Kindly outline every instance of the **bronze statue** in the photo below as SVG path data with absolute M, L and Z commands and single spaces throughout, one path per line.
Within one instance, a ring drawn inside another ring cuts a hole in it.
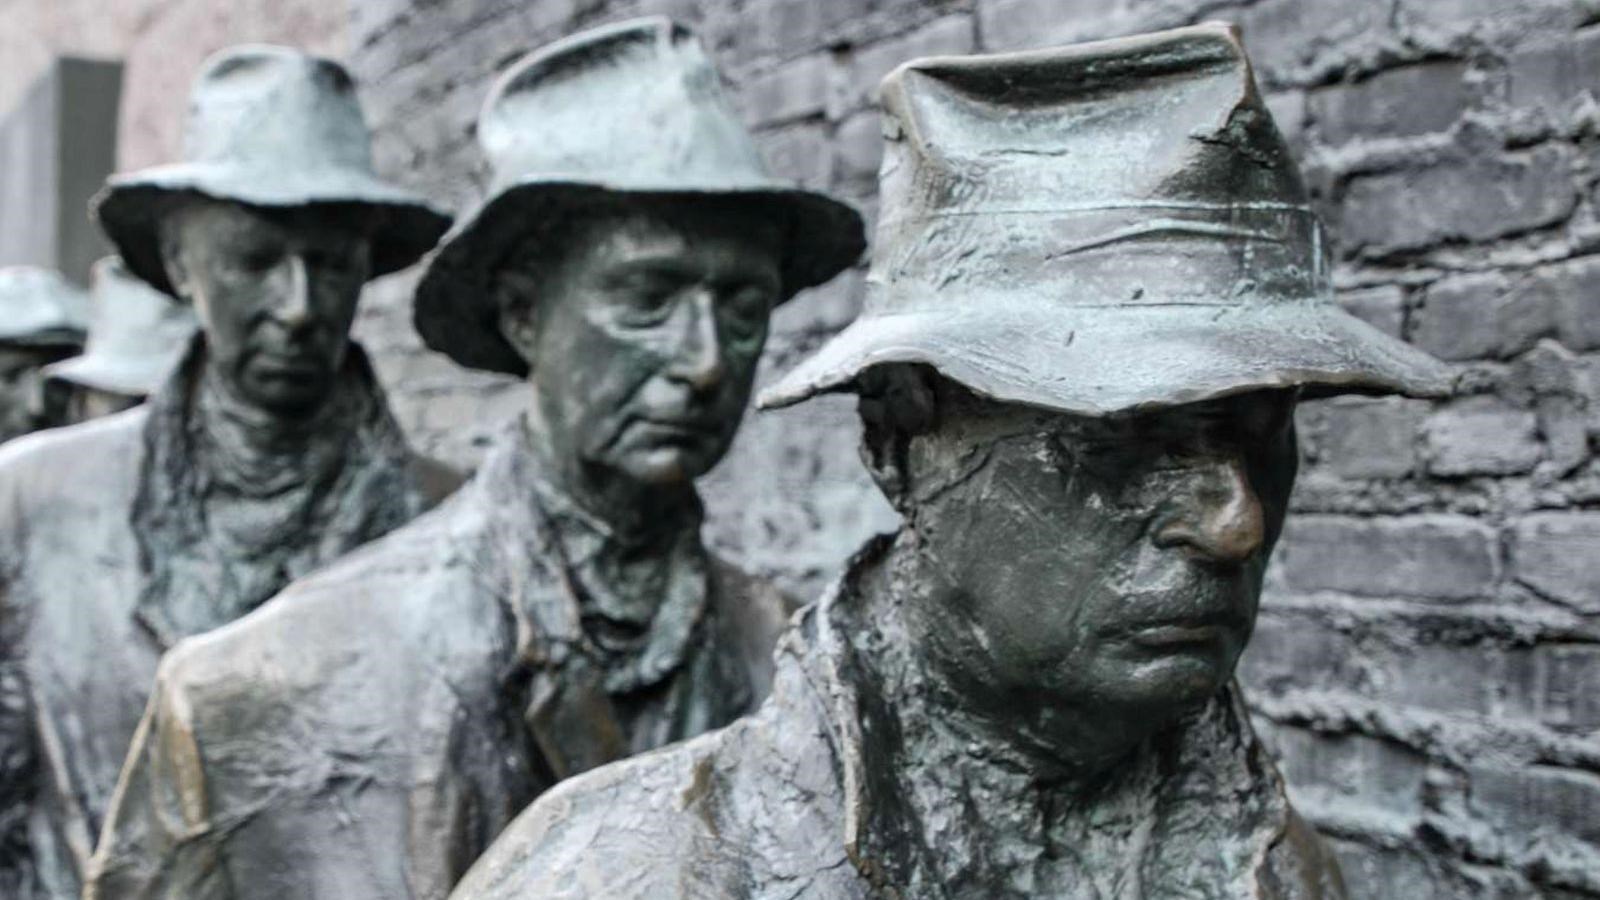
M 84 293 L 58 272 L 33 266 L 9 266 L 0 268 L 0 442 L 63 423 L 64 410 L 43 390 L 42 368 L 79 352 L 84 342 L 89 302 Z
M 0 455 L 0 897 L 74 897 L 163 651 L 180 639 L 221 625 L 256 607 L 285 584 L 409 520 L 448 492 L 453 477 L 410 452 L 362 352 L 347 337 L 364 282 L 417 260 L 448 227 L 448 217 L 372 175 L 367 158 L 367 137 L 350 79 L 338 65 L 287 49 L 251 46 L 222 52 L 207 63 L 191 96 L 187 162 L 115 177 L 98 200 L 98 218 L 135 276 L 195 307 L 203 329 L 145 407 L 10 442 Z
M 91 307 L 84 353 L 46 366 L 43 370 L 46 394 L 53 394 L 51 406 L 64 410 L 67 423 L 83 422 L 136 406 L 158 387 L 197 328 L 193 309 L 129 274 L 118 256 L 98 260 L 92 272 Z
M 496 81 L 479 120 L 478 135 L 495 174 L 490 195 L 434 256 L 416 294 L 415 323 L 428 344 L 468 366 L 528 377 L 530 410 L 507 428 L 471 483 L 438 510 L 286 591 L 251 617 L 176 648 L 163 663 L 154 700 L 127 762 L 87 896 L 101 898 L 442 898 L 501 828 L 535 796 L 563 777 L 726 724 L 755 706 L 769 689 L 772 646 L 791 608 L 778 590 L 711 556 L 701 542 L 701 506 L 693 483 L 726 452 L 746 407 L 773 305 L 848 268 L 864 249 L 863 223 L 849 206 L 771 178 L 723 93 L 719 76 L 690 32 L 656 17 L 589 31 L 527 55 Z
M 1303 900 L 1344 896 L 1336 865 L 1288 803 L 1274 765 L 1252 733 L 1232 673 L 1253 627 L 1265 563 L 1283 522 L 1298 458 L 1292 415 L 1298 398 L 1345 392 L 1436 394 L 1448 385 L 1444 366 L 1346 315 L 1333 304 L 1321 235 L 1292 161 L 1258 94 L 1234 30 L 1209 26 L 1026 54 L 915 60 L 886 78 L 882 212 L 868 306 L 859 320 L 762 398 L 783 406 L 832 389 L 858 393 L 865 462 L 904 520 L 899 533 L 870 542 L 831 592 L 782 640 L 773 695 L 759 712 L 718 733 L 574 778 L 543 797 L 499 838 L 452 895 L 459 900 L 660 900 L 664 898 L 1271 898 Z

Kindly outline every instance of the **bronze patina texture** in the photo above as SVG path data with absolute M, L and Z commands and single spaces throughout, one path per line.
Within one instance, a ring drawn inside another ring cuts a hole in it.
M 869 302 L 860 319 L 762 399 L 782 405 L 834 388 L 856 392 L 864 426 L 863 461 L 904 520 L 898 533 L 872 542 L 780 644 L 775 692 L 759 712 L 713 735 L 586 774 L 545 795 L 501 836 L 455 892 L 457 900 L 707 898 L 1203 898 L 1304 900 L 1345 896 L 1337 866 L 1289 805 L 1274 765 L 1250 729 L 1232 675 L 1254 625 L 1265 565 L 1282 527 L 1299 458 L 1292 413 L 1300 396 L 1351 391 L 1439 394 L 1449 386 L 1445 367 L 1348 317 L 1333 305 L 1318 225 L 1230 26 L 1208 26 L 1021 55 L 915 60 L 887 77 L 883 207 Z
M 296 578 L 403 524 L 447 494 L 454 476 L 411 453 L 349 328 L 362 287 L 375 271 L 384 223 L 397 214 L 443 232 L 449 220 L 416 201 L 402 213 L 365 193 L 348 169 L 366 170 L 366 139 L 352 86 L 338 65 L 285 49 L 245 46 L 211 59 L 195 85 L 189 125 L 191 163 L 116 178 L 100 203 L 101 222 L 125 252 L 149 252 L 134 273 L 193 307 L 202 327 L 147 406 L 12 442 L 0 450 L 0 897 L 75 898 L 130 740 L 146 704 L 161 653 L 173 643 L 238 618 Z
M 83 346 L 90 302 L 83 292 L 57 272 L 31 266 L 0 267 L 0 442 L 62 423 L 65 408 L 44 390 L 43 367 L 79 352 Z
M 52 405 L 64 409 L 68 422 L 83 422 L 129 408 L 143 402 L 163 381 L 197 328 L 193 309 L 129 274 L 118 257 L 108 257 L 97 262 L 92 272 L 91 307 L 84 353 L 44 367 L 46 395 L 53 394 Z
M 248 618 L 176 648 L 163 663 L 155 697 L 128 759 L 87 896 L 109 898 L 441 898 L 525 804 L 564 777 L 724 725 L 753 708 L 770 691 L 772 647 L 792 606 L 776 589 L 711 556 L 703 546 L 696 480 L 724 455 L 744 414 L 773 306 L 850 265 L 863 249 L 863 224 L 848 206 L 773 181 L 722 93 L 720 79 L 691 33 L 663 19 L 644 19 L 584 33 L 521 58 L 492 87 L 477 130 L 495 170 L 493 193 L 434 256 L 416 299 L 417 326 L 430 345 L 471 366 L 528 375 L 529 411 L 508 427 L 473 481 L 440 509 L 290 589 Z

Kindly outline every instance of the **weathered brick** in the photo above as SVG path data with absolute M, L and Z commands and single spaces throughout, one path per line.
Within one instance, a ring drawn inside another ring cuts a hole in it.
M 1423 792 L 1428 766 L 1426 757 L 1403 746 L 1357 734 L 1322 734 L 1301 728 L 1267 724 L 1260 732 L 1265 743 L 1273 750 L 1299 809 L 1310 815 L 1326 810 L 1382 815 L 1397 818 L 1396 826 L 1405 827 L 1408 820 L 1416 820 L 1424 812 Z
M 1581 857 L 1600 863 L 1600 784 L 1600 776 L 1585 772 L 1542 766 L 1507 768 L 1481 766 L 1470 769 L 1470 808 L 1514 849 Z
M 1299 155 L 1303 150 L 1303 142 L 1308 115 L 1308 105 L 1306 93 L 1300 90 L 1289 90 L 1270 93 L 1264 96 L 1264 100 L 1281 134 L 1292 151 Z
M 1600 675 L 1600 646 L 1579 644 L 1540 647 L 1538 651 L 1541 662 L 1534 704 L 1526 704 L 1538 710 L 1539 717 L 1549 725 L 1587 732 L 1600 729 L 1600 690 L 1596 690 L 1596 680 Z
M 1433 284 L 1422 292 L 1422 304 L 1414 315 L 1413 341 L 1426 350 L 1446 360 L 1509 358 L 1532 347 L 1536 340 L 1554 329 L 1555 295 L 1547 281 L 1490 272 L 1447 278 Z
M 1311 443 L 1318 465 L 1344 478 L 1358 479 L 1405 477 L 1416 469 L 1418 435 L 1427 412 L 1427 403 L 1399 398 L 1370 398 L 1348 397 L 1320 403 L 1307 418 L 1312 425 L 1302 437 Z
M 1326 73 L 1331 73 L 1375 54 L 1388 35 L 1393 0 L 1345 0 L 1335 3 L 1307 3 L 1294 0 L 1258 0 L 1252 3 L 1242 3 L 1237 11 L 1229 10 L 1227 17 L 1238 21 L 1260 77 L 1269 85 L 1304 83 Z
M 1575 103 L 1585 97 L 1593 98 L 1600 89 L 1600 30 L 1567 36 L 1542 46 L 1529 48 L 1512 55 L 1508 63 L 1508 101 L 1515 108 L 1536 112 L 1553 124 L 1560 124 L 1569 116 Z
M 1335 145 L 1359 139 L 1407 137 L 1449 130 L 1469 104 L 1469 92 L 1463 78 L 1468 67 L 1462 61 L 1440 61 L 1392 69 L 1353 84 L 1339 84 L 1312 91 L 1308 99 L 1309 113 L 1322 140 Z
M 1498 577 L 1497 543 L 1494 529 L 1471 518 L 1448 515 L 1411 516 L 1388 519 L 1365 519 L 1318 515 L 1290 517 L 1275 559 L 1286 585 L 1300 591 L 1336 591 L 1363 596 L 1465 599 L 1486 595 Z
M 975 32 L 973 20 L 969 14 L 962 13 L 938 19 L 904 36 L 852 51 L 834 71 L 833 85 L 829 93 L 828 112 L 830 118 L 837 119 L 876 102 L 876 92 L 881 79 L 900 64 L 913 59 L 928 56 L 971 53 L 975 46 Z
M 1405 292 L 1394 284 L 1339 292 L 1337 299 L 1341 307 L 1384 333 L 1398 338 L 1403 335 Z
M 1600 256 L 1587 256 L 1540 270 L 1538 274 L 1539 279 L 1548 284 L 1548 291 L 1555 301 L 1554 320 L 1561 342 L 1570 349 L 1580 351 L 1600 348 Z
M 769 166 L 774 174 L 814 189 L 825 190 L 831 182 L 833 158 L 824 123 L 819 122 L 803 122 L 757 135 L 757 142 Z
M 877 172 L 882 160 L 883 144 L 881 115 L 875 110 L 864 110 L 848 117 L 839 125 L 834 137 L 836 148 L 836 185 L 849 193 L 870 192 L 876 187 Z
M 1544 451 L 1539 439 L 1536 414 L 1510 406 L 1497 398 L 1482 395 L 1453 402 L 1432 415 L 1424 428 L 1425 456 L 1429 472 L 1440 476 L 1509 475 L 1529 472 L 1540 462 Z
M 1509 572 L 1516 581 L 1560 602 L 1590 613 L 1600 613 L 1600 569 L 1595 564 L 1600 558 L 1600 513 L 1564 512 L 1549 512 L 1530 515 L 1517 521 L 1512 531 Z
M 1578 199 L 1573 180 L 1573 151 L 1565 145 L 1550 144 L 1493 158 L 1475 156 L 1448 159 L 1416 169 L 1353 177 L 1338 212 L 1339 236 L 1345 251 L 1375 255 L 1422 249 L 1447 241 L 1486 241 L 1552 225 L 1570 216 Z
M 1448 860 L 1424 847 L 1372 845 L 1334 838 L 1328 842 L 1339 862 L 1349 897 L 1391 900 L 1523 900 L 1535 896 L 1534 888 L 1517 874 Z
M 741 103 L 747 120 L 754 126 L 769 125 L 821 114 L 824 109 L 831 69 L 834 64 L 830 54 L 824 52 L 807 55 L 781 64 L 772 69 L 751 78 L 740 93 Z
M 1580 23 L 1575 0 L 1519 0 L 1513 3 L 1502 0 L 1397 0 L 1392 15 L 1398 30 L 1414 43 L 1431 51 L 1468 49 L 1474 46 L 1501 46 L 1528 41 L 1548 40 L 1565 35 Z

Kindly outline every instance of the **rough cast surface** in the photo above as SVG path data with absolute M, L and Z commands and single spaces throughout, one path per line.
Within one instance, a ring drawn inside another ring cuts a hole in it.
M 127 750 L 148 699 L 159 658 L 172 639 L 224 623 L 284 583 L 384 533 L 438 500 L 442 489 L 430 466 L 411 456 L 360 356 L 355 356 L 341 392 L 349 399 L 333 449 L 310 489 L 256 502 L 241 498 L 206 455 L 196 455 L 188 437 L 215 426 L 215 415 L 192 406 L 201 352 L 198 342 L 189 364 L 148 407 L 10 442 L 0 457 L 0 624 L 0 829 L 0 893 L 9 898 L 75 898 Z M 233 520 L 232 538 L 248 542 L 259 521 L 287 523 L 318 538 L 289 547 L 215 557 L 220 537 L 182 527 L 205 520 L 208 511 L 215 520 L 245 514 L 249 522 Z M 235 604 L 213 603 L 219 583 Z M 310 479 L 311 471 L 287 468 Z
M 1600 896 L 1600 842 L 1591 828 L 1600 807 L 1600 628 L 1592 602 L 1600 488 L 1592 452 L 1597 389 L 1597 224 L 1592 200 L 1600 10 L 1586 0 L 1294 0 L 1071 3 L 1060 0 L 589 0 L 531 5 L 499 0 L 440 5 L 410 0 L 375 0 L 351 6 L 349 50 L 373 118 L 379 167 L 459 209 L 471 202 L 480 162 L 470 129 L 484 89 L 503 59 L 584 26 L 646 12 L 667 12 L 700 29 L 776 170 L 872 206 L 882 137 L 872 91 L 890 68 L 914 56 L 1047 46 L 1219 18 L 1239 22 L 1265 92 L 1337 251 L 1333 276 L 1346 309 L 1469 370 L 1466 395 L 1448 402 L 1351 398 L 1305 405 L 1300 417 L 1306 463 L 1241 679 L 1263 738 L 1277 752 L 1298 808 L 1331 838 L 1355 895 L 1432 899 Z M 812 598 L 866 536 L 895 522 L 856 461 L 858 428 L 850 399 L 750 417 L 728 459 L 705 483 L 711 546 Z M 381 283 L 360 324 L 409 432 L 432 452 L 468 464 L 518 400 L 513 381 L 465 375 L 419 345 L 407 323 L 410 277 Z M 761 382 L 768 383 L 854 317 L 862 283 L 858 274 L 795 299 L 776 314 Z
M 772 309 L 799 289 L 850 265 L 862 247 L 862 221 L 847 205 L 798 189 L 778 190 L 722 95 L 718 77 L 690 31 L 652 17 L 585 33 L 523 56 L 487 94 L 482 135 L 498 176 L 482 208 L 433 255 L 418 309 L 424 339 L 468 364 L 526 374 L 525 409 L 467 488 L 438 512 L 286 591 L 250 618 L 171 652 L 113 803 L 87 895 L 97 898 L 442 898 L 512 816 L 557 780 L 727 724 L 769 692 L 772 647 L 791 606 L 775 587 L 710 557 L 701 540 L 702 509 L 694 481 L 722 459 L 743 417 Z M 539 139 L 552 99 L 589 110 L 559 142 Z M 825 206 L 838 233 L 823 239 L 788 225 L 788 213 Z M 550 195 L 579 195 L 552 226 Z M 635 97 L 637 105 L 594 102 L 612 90 Z M 631 140 L 624 162 L 597 150 Z

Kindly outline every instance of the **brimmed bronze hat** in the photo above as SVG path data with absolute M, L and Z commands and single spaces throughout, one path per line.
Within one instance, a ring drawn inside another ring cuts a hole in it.
M 830 279 L 857 261 L 866 243 L 861 217 L 849 204 L 772 177 L 766 169 L 754 141 L 729 104 L 719 76 L 692 33 L 666 18 L 652 17 L 586 31 L 528 54 L 501 76 L 491 88 L 478 122 L 478 139 L 494 175 L 486 200 L 447 238 L 431 260 L 415 296 L 415 325 L 426 344 L 468 367 L 524 375 L 528 366 L 500 334 L 492 274 L 508 252 L 530 234 L 529 220 L 555 226 L 614 195 L 686 198 L 720 197 L 767 205 L 790 222 L 783 271 L 786 297 Z
M 198 326 L 192 309 L 131 276 L 116 256 L 100 260 L 94 267 L 90 298 L 92 304 L 85 353 L 47 366 L 42 369 L 47 378 L 132 397 L 146 396 L 159 385 Z
M 881 174 L 881 217 L 864 310 L 856 321 L 761 396 L 763 407 L 787 406 L 823 391 L 847 389 L 864 370 L 880 364 L 921 363 L 987 397 L 1085 415 L 1101 415 L 1205 400 L 1251 389 L 1301 387 L 1311 394 L 1362 392 L 1432 396 L 1447 392 L 1451 373 L 1441 362 L 1343 312 L 1334 302 L 1323 234 L 1289 153 L 1260 97 L 1236 30 L 1214 23 L 1143 36 L 1041 51 L 912 61 L 882 82 L 887 148 Z
M 451 218 L 419 196 L 379 179 L 372 170 L 369 135 L 350 76 L 338 63 L 288 48 L 264 45 L 243 45 L 218 52 L 205 63 L 191 93 L 185 136 L 185 162 L 113 176 L 92 204 L 95 216 L 134 274 L 166 293 L 173 293 L 160 258 L 157 224 L 164 196 L 190 193 L 267 208 L 330 204 L 369 207 L 380 213 L 371 246 L 373 277 L 403 269 L 425 254 L 448 228 Z
M 83 346 L 90 300 L 87 294 L 56 271 L 33 266 L 15 265 L 0 268 L 0 345 L 12 346 L 67 349 Z

